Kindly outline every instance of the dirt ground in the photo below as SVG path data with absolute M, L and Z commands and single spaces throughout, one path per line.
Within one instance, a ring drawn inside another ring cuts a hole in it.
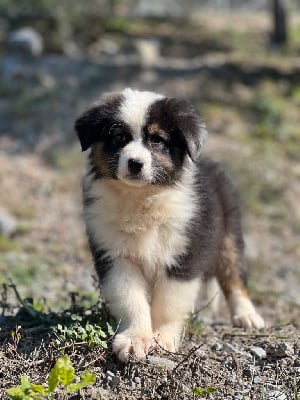
M 89 54 L 80 59 L 69 59 L 61 55 L 48 55 L 32 60 L 12 60 L 7 54 L 1 54 L 0 95 L 0 208 L 16 219 L 16 230 L 12 237 L 0 235 L 0 397 L 6 399 L 5 389 L 18 385 L 22 375 L 26 375 L 35 383 L 43 383 L 55 361 L 61 354 L 69 354 L 78 373 L 89 369 L 98 376 L 96 384 L 73 395 L 66 395 L 61 389 L 54 397 L 60 399 L 226 399 L 235 400 L 266 399 L 291 400 L 300 399 L 300 244 L 300 167 L 299 147 L 300 131 L 300 72 L 299 65 L 300 43 L 296 41 L 288 52 L 268 52 L 264 32 L 267 28 L 267 22 L 263 17 L 256 26 L 252 18 L 248 24 L 237 24 L 231 31 L 231 21 L 202 25 L 200 31 L 186 27 L 181 36 L 174 34 L 176 27 L 166 24 L 156 29 L 162 44 L 160 58 L 141 59 L 139 53 L 125 57 L 121 50 L 114 57 L 99 53 L 98 58 Z M 101 306 L 91 307 L 98 302 L 98 292 L 82 222 L 80 183 L 86 157 L 81 152 L 73 131 L 73 124 L 77 115 L 103 91 L 121 89 L 126 85 L 191 99 L 208 125 L 209 134 L 203 153 L 224 163 L 232 174 L 241 192 L 247 258 L 250 270 L 249 291 L 259 311 L 266 318 L 267 328 L 260 332 L 232 329 L 224 303 L 218 316 L 213 320 L 204 312 L 190 318 L 182 347 L 178 354 L 153 353 L 143 362 L 131 362 L 125 366 L 117 361 L 111 353 L 111 337 L 107 349 L 68 338 L 58 344 L 54 326 L 60 323 L 73 329 L 69 316 L 75 313 L 88 320 L 102 313 Z M 125 40 L 134 40 L 138 26 L 129 33 Z M 119 44 L 120 37 L 109 34 L 106 39 Z

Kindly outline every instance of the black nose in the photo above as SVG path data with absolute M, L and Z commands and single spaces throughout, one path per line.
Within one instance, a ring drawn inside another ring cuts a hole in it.
M 143 166 L 143 162 L 139 160 L 135 159 L 129 159 L 128 162 L 128 169 L 130 173 L 135 174 L 139 173 L 141 170 Z

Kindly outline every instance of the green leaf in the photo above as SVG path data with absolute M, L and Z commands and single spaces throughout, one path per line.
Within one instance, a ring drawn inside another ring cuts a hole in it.
M 31 385 L 28 377 L 26 376 L 22 376 L 21 379 L 21 387 L 20 385 L 21 390 L 26 394 L 30 394 L 29 393 L 25 393 L 26 391 L 29 392 L 30 388 L 31 390 Z
M 89 385 L 93 385 L 96 381 L 96 375 L 87 371 L 85 371 L 80 377 L 80 382 L 71 384 L 66 388 L 66 392 L 69 393 L 74 392 Z
M 75 374 L 73 366 L 68 356 L 66 355 L 62 357 L 61 357 L 56 361 L 55 365 L 50 372 L 48 380 L 48 393 L 53 393 L 55 390 L 58 384 L 60 383 L 65 386 L 66 386 L 73 382 Z
M 65 356 L 58 358 L 54 367 L 55 368 L 53 368 L 58 379 L 58 382 L 65 386 L 66 386 L 73 382 L 75 376 L 75 372 L 72 363 L 70 359 L 67 355 L 63 355 Z
M 99 343 L 101 346 L 102 347 L 105 349 L 107 349 L 107 347 L 108 347 L 106 342 L 104 341 L 100 341 L 100 343 Z
M 115 332 L 114 331 L 111 325 L 111 323 L 110 325 L 107 321 L 106 326 L 107 324 L 107 331 L 109 335 L 109 336 L 113 336 Z
M 44 386 L 41 385 L 31 384 L 31 388 L 32 392 L 31 394 L 36 396 L 37 395 L 43 396 L 47 396 L 48 392 L 44 387 Z
M 60 323 L 59 325 L 58 323 L 57 328 L 59 331 L 63 331 L 63 327 Z
M 71 317 L 72 320 L 75 321 L 82 321 L 83 318 L 81 318 L 83 317 L 77 314 L 72 314 Z
M 24 394 L 20 386 L 12 388 L 6 390 L 6 392 L 8 395 L 10 399 L 15 400 L 22 400 L 24 399 L 23 394 Z
M 107 336 L 105 332 L 101 330 L 100 330 L 99 334 L 102 338 L 106 338 Z
M 55 390 L 59 382 L 58 377 L 57 371 L 56 370 L 54 366 L 50 371 L 47 383 L 48 385 L 48 391 L 49 393 L 53 393 Z
M 205 388 L 195 387 L 193 391 L 195 395 L 206 395 L 217 391 L 217 389 L 213 387 L 209 387 Z
M 26 376 L 22 376 L 21 379 L 21 385 L 17 387 L 9 389 L 8 388 L 6 392 L 12 400 L 27 400 L 40 399 L 42 395 L 43 396 L 47 396 L 47 390 L 41 385 L 39 385 L 31 384 L 28 377 Z

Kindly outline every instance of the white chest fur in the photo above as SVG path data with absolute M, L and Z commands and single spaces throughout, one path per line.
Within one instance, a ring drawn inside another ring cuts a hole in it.
M 188 242 L 186 229 L 195 211 L 196 203 L 193 199 L 192 184 L 183 184 L 170 188 L 144 187 L 140 188 L 130 187 L 117 181 L 103 179 L 92 181 L 88 196 L 98 199 L 85 208 L 85 219 L 88 229 L 97 245 L 113 258 L 122 257 L 129 259 L 142 269 L 145 275 L 151 276 L 161 270 L 162 266 L 170 266 L 174 264 L 178 255 L 184 253 Z

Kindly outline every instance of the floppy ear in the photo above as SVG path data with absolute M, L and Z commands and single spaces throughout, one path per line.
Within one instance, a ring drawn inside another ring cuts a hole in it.
M 101 130 L 101 107 L 93 107 L 87 111 L 80 117 L 76 120 L 75 125 L 75 129 L 77 133 L 81 145 L 82 151 L 87 150 L 91 145 L 91 144 L 97 140 L 97 136 L 100 136 L 102 128 Z
M 196 110 L 191 104 L 184 100 L 180 100 L 175 98 L 169 98 L 167 101 L 167 108 L 171 114 L 170 116 L 175 123 L 175 125 L 186 147 L 186 150 L 189 156 L 193 161 L 197 160 L 200 154 L 200 151 L 205 139 L 207 132 L 206 127 Z
M 76 120 L 75 125 L 75 129 L 77 133 L 83 151 L 87 150 L 93 143 L 101 140 L 103 134 L 104 128 L 109 122 L 117 118 L 118 111 L 123 98 L 122 94 L 114 93 L 105 93 L 95 105 L 84 113 Z

